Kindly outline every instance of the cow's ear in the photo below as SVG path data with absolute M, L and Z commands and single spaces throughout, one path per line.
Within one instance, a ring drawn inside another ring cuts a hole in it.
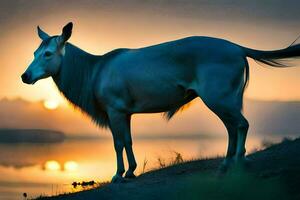
M 38 26 L 37 27 L 38 37 L 39 35 L 40 39 L 45 40 L 51 37 Z
M 72 33 L 73 24 L 74 23 L 70 22 L 68 24 L 63 27 L 62 33 L 59 37 L 59 41 L 62 45 L 63 44 L 71 37 Z

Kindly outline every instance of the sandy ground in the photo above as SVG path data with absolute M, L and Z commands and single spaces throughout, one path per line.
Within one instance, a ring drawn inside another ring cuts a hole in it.
M 300 199 L 300 138 L 292 141 L 286 140 L 279 144 L 274 145 L 266 149 L 249 155 L 248 157 L 251 161 L 249 166 L 242 168 L 235 166 L 228 172 L 222 176 L 217 175 L 218 167 L 223 159 L 220 158 L 192 161 L 145 173 L 135 179 L 119 184 L 110 184 L 94 189 L 70 194 L 66 194 L 54 197 L 45 197 L 40 199 L 67 199 L 94 200 L 92 199 L 106 200 L 149 200 L 172 199 L 184 200 L 195 199 L 213 200 L 222 199 L 252 199 L 258 200 L 277 199 Z

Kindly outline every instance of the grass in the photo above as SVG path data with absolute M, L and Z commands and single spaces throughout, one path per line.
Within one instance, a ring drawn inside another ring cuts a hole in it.
M 170 165 L 174 165 L 179 164 L 184 162 L 182 155 L 182 154 L 176 151 L 174 151 L 175 155 L 175 158 L 172 160 Z
M 148 163 L 148 161 L 145 156 L 143 163 L 142 171 L 141 174 L 145 173 L 146 171 L 146 167 Z
M 202 173 L 188 178 L 187 183 L 185 186 L 175 192 L 174 193 L 171 199 L 178 200 L 184 199 L 195 200 L 201 199 L 216 200 L 241 200 L 239 199 L 248 200 L 282 200 L 282 199 L 286 200 L 290 199 L 289 196 L 284 187 L 280 182 L 278 178 L 269 179 L 265 179 L 259 178 L 240 169 L 234 169 L 225 176 L 221 178 L 214 174 L 206 173 Z
M 165 160 L 160 157 L 158 157 L 157 162 L 158 160 L 159 168 L 165 168 L 166 167 L 166 163 Z
M 184 161 L 184 160 L 181 153 L 177 152 L 178 151 L 173 151 L 173 152 L 175 155 L 175 157 L 172 157 L 169 163 L 168 163 L 163 159 L 160 157 L 159 156 L 157 160 L 158 162 L 158 168 L 154 168 L 154 170 L 157 169 L 159 169 L 171 166 L 185 162 Z

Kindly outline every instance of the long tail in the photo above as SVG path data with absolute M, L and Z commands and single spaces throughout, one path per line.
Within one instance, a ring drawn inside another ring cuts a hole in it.
M 292 65 L 285 61 L 296 58 L 300 59 L 300 44 L 295 44 L 283 49 L 271 51 L 264 51 L 256 50 L 244 47 L 242 47 L 243 51 L 245 52 L 246 56 L 252 58 L 257 61 L 274 67 L 291 67 Z
M 244 52 L 246 57 L 249 57 L 261 63 L 275 67 L 281 67 L 279 68 L 286 67 L 292 67 L 291 63 L 286 62 L 291 59 L 299 59 L 300 57 L 300 44 L 298 44 L 292 45 L 295 41 L 288 47 L 283 49 L 271 51 L 264 51 L 252 49 L 244 47 L 241 46 Z M 249 66 L 247 61 L 245 57 L 245 78 L 244 85 L 242 89 L 242 93 L 241 97 L 243 98 L 243 95 L 249 81 Z

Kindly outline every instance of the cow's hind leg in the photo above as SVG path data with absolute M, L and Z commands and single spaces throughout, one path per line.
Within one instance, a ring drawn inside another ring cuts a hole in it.
M 228 144 L 227 153 L 225 158 L 220 168 L 221 172 L 225 172 L 230 166 L 233 162 L 241 164 L 245 164 L 245 151 L 246 153 L 245 144 L 246 138 L 249 125 L 248 122 L 239 110 L 228 107 L 225 105 L 221 105 L 221 107 L 216 109 L 217 108 L 214 108 L 210 107 L 224 123 L 227 129 L 228 133 Z
M 236 135 L 235 152 L 233 156 L 235 162 L 245 164 L 245 156 L 246 150 L 245 146 L 246 138 L 249 126 L 249 124 L 245 117 L 243 116 L 241 112 L 237 113 L 236 113 L 235 117 L 232 118 L 232 122 L 233 126 L 236 131 Z M 230 134 L 229 132 L 229 136 L 230 138 Z
M 227 170 L 228 167 L 234 160 L 238 162 L 243 162 L 245 153 L 245 144 L 248 128 L 249 126 L 247 121 L 241 112 L 242 108 L 242 100 L 244 76 L 243 78 L 244 67 L 243 66 L 244 62 L 242 62 L 234 67 L 223 65 L 211 65 L 205 73 L 199 73 L 198 82 L 195 90 L 204 103 L 220 118 L 226 127 L 228 132 L 228 146 L 227 153 L 221 168 L 223 170 Z
M 227 130 L 228 134 L 228 144 L 226 156 L 219 169 L 220 169 L 221 172 L 225 172 L 233 162 L 234 161 L 234 157 L 236 153 L 237 143 L 237 130 L 235 126 L 229 121 L 223 121 L 224 124 Z
M 245 153 L 246 153 L 245 144 L 248 130 L 249 126 L 249 124 L 247 120 L 245 119 L 243 115 L 241 115 L 240 118 L 240 122 L 237 126 L 238 134 L 237 147 L 235 157 L 235 161 L 239 163 L 246 164 Z

